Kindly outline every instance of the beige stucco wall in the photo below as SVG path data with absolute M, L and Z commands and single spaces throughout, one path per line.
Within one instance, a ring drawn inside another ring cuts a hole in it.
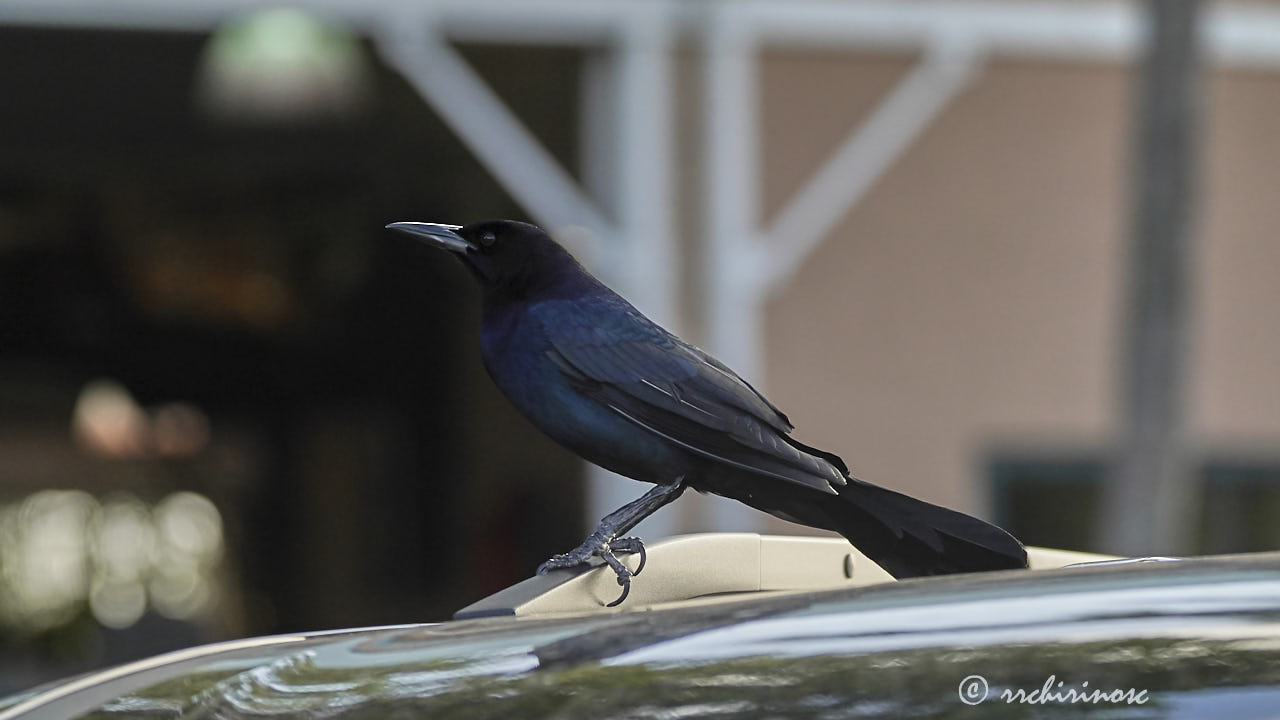
M 1209 88 L 1202 227 L 1197 246 L 1197 315 L 1193 338 L 1191 397 L 1191 424 L 1202 452 L 1259 455 L 1274 460 L 1280 456 L 1280 119 L 1280 74 L 1236 72 L 1216 74 Z
M 841 453 L 860 477 L 959 508 L 990 514 L 985 460 L 993 450 L 1103 451 L 1115 430 L 1128 204 L 1133 72 L 1110 64 L 1038 63 L 994 59 L 884 176 L 768 306 L 767 384 L 770 396 L 790 413 L 800 438 Z M 1191 443 L 1200 457 L 1280 458 L 1280 124 L 1280 74 L 1218 70 L 1208 75 L 1198 228 L 1192 267 L 1192 321 L 1187 400 Z M 762 62 L 765 214 L 770 217 L 910 65 L 911 58 L 772 52 Z
M 931 500 L 984 514 L 990 511 L 981 460 L 990 448 L 1093 447 L 1105 444 L 1113 423 L 1118 306 L 1126 215 L 1131 73 L 1109 65 L 1040 64 L 995 60 L 847 216 L 767 309 L 767 376 L 770 395 L 790 413 L 800 438 L 842 453 L 857 475 Z M 772 54 L 764 65 L 766 206 L 775 209 L 907 66 L 906 62 L 831 55 Z

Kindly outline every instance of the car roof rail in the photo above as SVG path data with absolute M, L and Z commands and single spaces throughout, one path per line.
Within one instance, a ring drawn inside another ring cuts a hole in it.
M 584 569 L 562 570 L 531 577 L 457 611 L 453 619 L 505 616 L 519 617 L 645 610 L 674 603 L 714 602 L 756 593 L 822 590 L 894 582 L 894 578 L 840 537 L 762 535 L 753 533 L 704 533 L 667 537 L 646 545 L 647 560 L 642 573 L 633 580 L 629 598 L 616 608 L 605 607 L 620 594 L 615 574 L 601 563 Z M 1031 569 L 1050 569 L 1078 563 L 1112 560 L 1115 556 L 1027 547 Z M 638 554 L 619 557 L 633 571 L 638 564 Z

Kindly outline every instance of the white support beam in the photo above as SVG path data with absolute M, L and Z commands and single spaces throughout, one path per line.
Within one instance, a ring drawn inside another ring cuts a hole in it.
M 704 158 L 707 257 L 704 307 L 708 308 L 709 342 L 711 351 L 752 383 L 762 382 L 761 341 L 754 288 L 759 284 L 762 250 L 757 235 L 760 167 L 755 45 L 726 12 L 710 13 L 706 27 L 703 92 L 705 101 Z
M 703 17 L 733 15 L 765 42 L 805 47 L 917 50 L 940 38 L 963 38 L 990 54 L 1035 58 L 1126 61 L 1134 58 L 1142 39 L 1141 21 L 1133 3 L 1118 1 L 1083 2 L 1060 0 L 863 0 L 856 2 L 832 2 L 828 0 L 712 0 L 701 6 L 709 12 L 688 12 L 684 23 L 697 26 Z M 451 36 L 467 41 L 565 44 L 608 43 L 608 38 L 659 0 L 435 0 L 429 4 Z M 262 7 L 261 0 L 115 0 L 109 3 L 87 3 L 82 0 L 0 0 L 0 24 L 62 27 L 206 32 L 232 16 Z M 1280 8 L 1269 4 L 1223 3 L 1207 8 L 1201 30 L 1208 62 L 1238 67 L 1280 68 Z M 402 17 L 429 5 L 421 0 L 300 0 L 290 4 L 335 18 L 362 32 L 370 32 L 391 17 Z
M 709 350 L 758 388 L 764 385 L 763 342 L 763 297 L 759 290 L 761 247 L 756 234 L 759 187 L 759 143 L 755 45 L 737 22 L 732 8 L 716 7 L 706 14 L 703 87 L 705 122 L 703 130 L 705 199 L 706 254 L 704 264 Z M 703 508 L 705 530 L 744 531 L 760 528 L 761 515 L 740 503 L 708 496 Z
M 1141 37 L 1141 19 L 1131 3 L 1042 1 L 1032 3 L 1003 0 L 866 0 L 859 2 L 807 2 L 783 3 L 770 0 L 743 0 L 733 3 L 740 22 L 749 26 L 759 41 L 798 47 L 825 47 L 913 51 L 942 42 L 957 41 L 992 53 L 1067 58 L 1124 60 L 1132 57 Z
M 432 13 L 451 37 L 466 41 L 578 45 L 605 42 L 634 17 L 648 13 L 651 5 L 668 4 L 662 0 L 591 0 L 429 0 L 297 0 L 286 4 L 348 24 L 352 29 L 372 34 L 390 18 L 402 19 L 425 12 Z M 82 0 L 0 0 L 0 24 L 197 32 L 208 32 L 229 18 L 259 10 L 268 5 L 261 0 L 115 0 L 109 3 L 87 3 Z
M 651 22 L 653 17 L 668 15 L 673 4 L 670 0 L 648 0 L 638 3 L 625 0 L 501 0 L 437 0 L 435 15 L 440 28 L 452 39 L 462 42 L 507 43 L 519 45 L 544 44 L 581 47 L 586 46 L 614 47 L 632 26 Z
M 636 18 L 621 30 L 612 47 L 589 59 L 584 71 L 584 160 L 588 169 L 584 174 L 618 216 L 618 234 L 603 252 L 609 273 L 604 279 L 654 320 L 677 332 L 681 322 L 678 299 L 681 257 L 677 251 L 672 190 L 674 184 L 673 155 L 674 147 L 671 56 L 675 27 L 669 14 L 657 5 L 656 10 Z M 640 496 L 645 486 L 594 466 L 587 466 L 587 522 L 592 528 L 598 519 Z M 669 509 L 644 520 L 633 532 L 646 537 L 668 536 L 681 530 L 676 509 Z
M 549 230 L 583 225 L 597 235 L 612 235 L 612 226 L 583 192 L 576 182 L 447 41 L 425 20 L 421 22 L 398 22 L 379 29 L 375 36 L 378 48 L 388 64 L 406 77 L 454 132 L 522 207 Z
M 957 45 L 929 48 L 920 62 L 843 142 L 777 216 L 767 232 L 764 240 L 768 261 L 762 264 L 765 292 L 776 291 L 787 283 L 811 253 L 921 134 L 941 113 L 952 99 L 971 79 L 977 59 L 973 47 Z
M 678 308 L 681 256 L 677 253 L 674 202 L 673 68 L 672 61 L 675 27 L 666 13 L 652 13 L 628 26 L 618 47 L 617 84 L 620 91 L 618 119 L 619 225 L 624 238 L 628 280 L 627 295 L 651 318 L 677 333 L 681 324 Z

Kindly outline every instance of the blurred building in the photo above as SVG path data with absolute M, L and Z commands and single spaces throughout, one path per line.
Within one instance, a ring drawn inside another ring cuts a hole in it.
M 510 410 L 479 369 L 476 292 L 451 260 L 382 234 L 386 221 L 529 218 L 550 228 L 636 304 L 737 367 L 789 413 L 802 440 L 842 454 L 857 476 L 1000 521 L 1028 542 L 1095 550 L 1105 465 L 1116 435 L 1137 54 L 1143 41 L 1138 8 L 1114 2 L 891 2 L 313 3 L 294 10 L 247 13 L 239 0 L 101 5 L 32 0 L 0 4 L 0 420 L 0 690 L 160 649 L 234 635 L 439 618 L 468 599 L 527 575 L 540 559 L 576 544 L 585 526 L 641 489 L 583 469 Z M 1280 476 L 1280 291 L 1269 276 L 1280 260 L 1267 188 L 1280 179 L 1280 147 L 1270 111 L 1280 104 L 1280 6 L 1217 4 L 1205 20 L 1208 74 L 1195 253 L 1188 415 L 1202 503 L 1186 524 L 1203 552 L 1273 548 Z M 689 497 L 648 522 L 648 534 L 713 529 L 799 531 L 745 508 Z

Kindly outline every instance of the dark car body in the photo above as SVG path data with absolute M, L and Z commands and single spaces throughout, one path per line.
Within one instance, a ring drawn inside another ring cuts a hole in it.
M 402 718 L 784 718 L 951 717 L 1280 718 L 1280 552 L 1160 562 L 1108 564 L 920 579 L 829 591 L 777 593 L 629 612 L 532 617 L 486 617 L 440 623 L 258 639 L 188 650 L 72 681 L 1 703 L 0 718 L 248 718 L 279 717 Z

